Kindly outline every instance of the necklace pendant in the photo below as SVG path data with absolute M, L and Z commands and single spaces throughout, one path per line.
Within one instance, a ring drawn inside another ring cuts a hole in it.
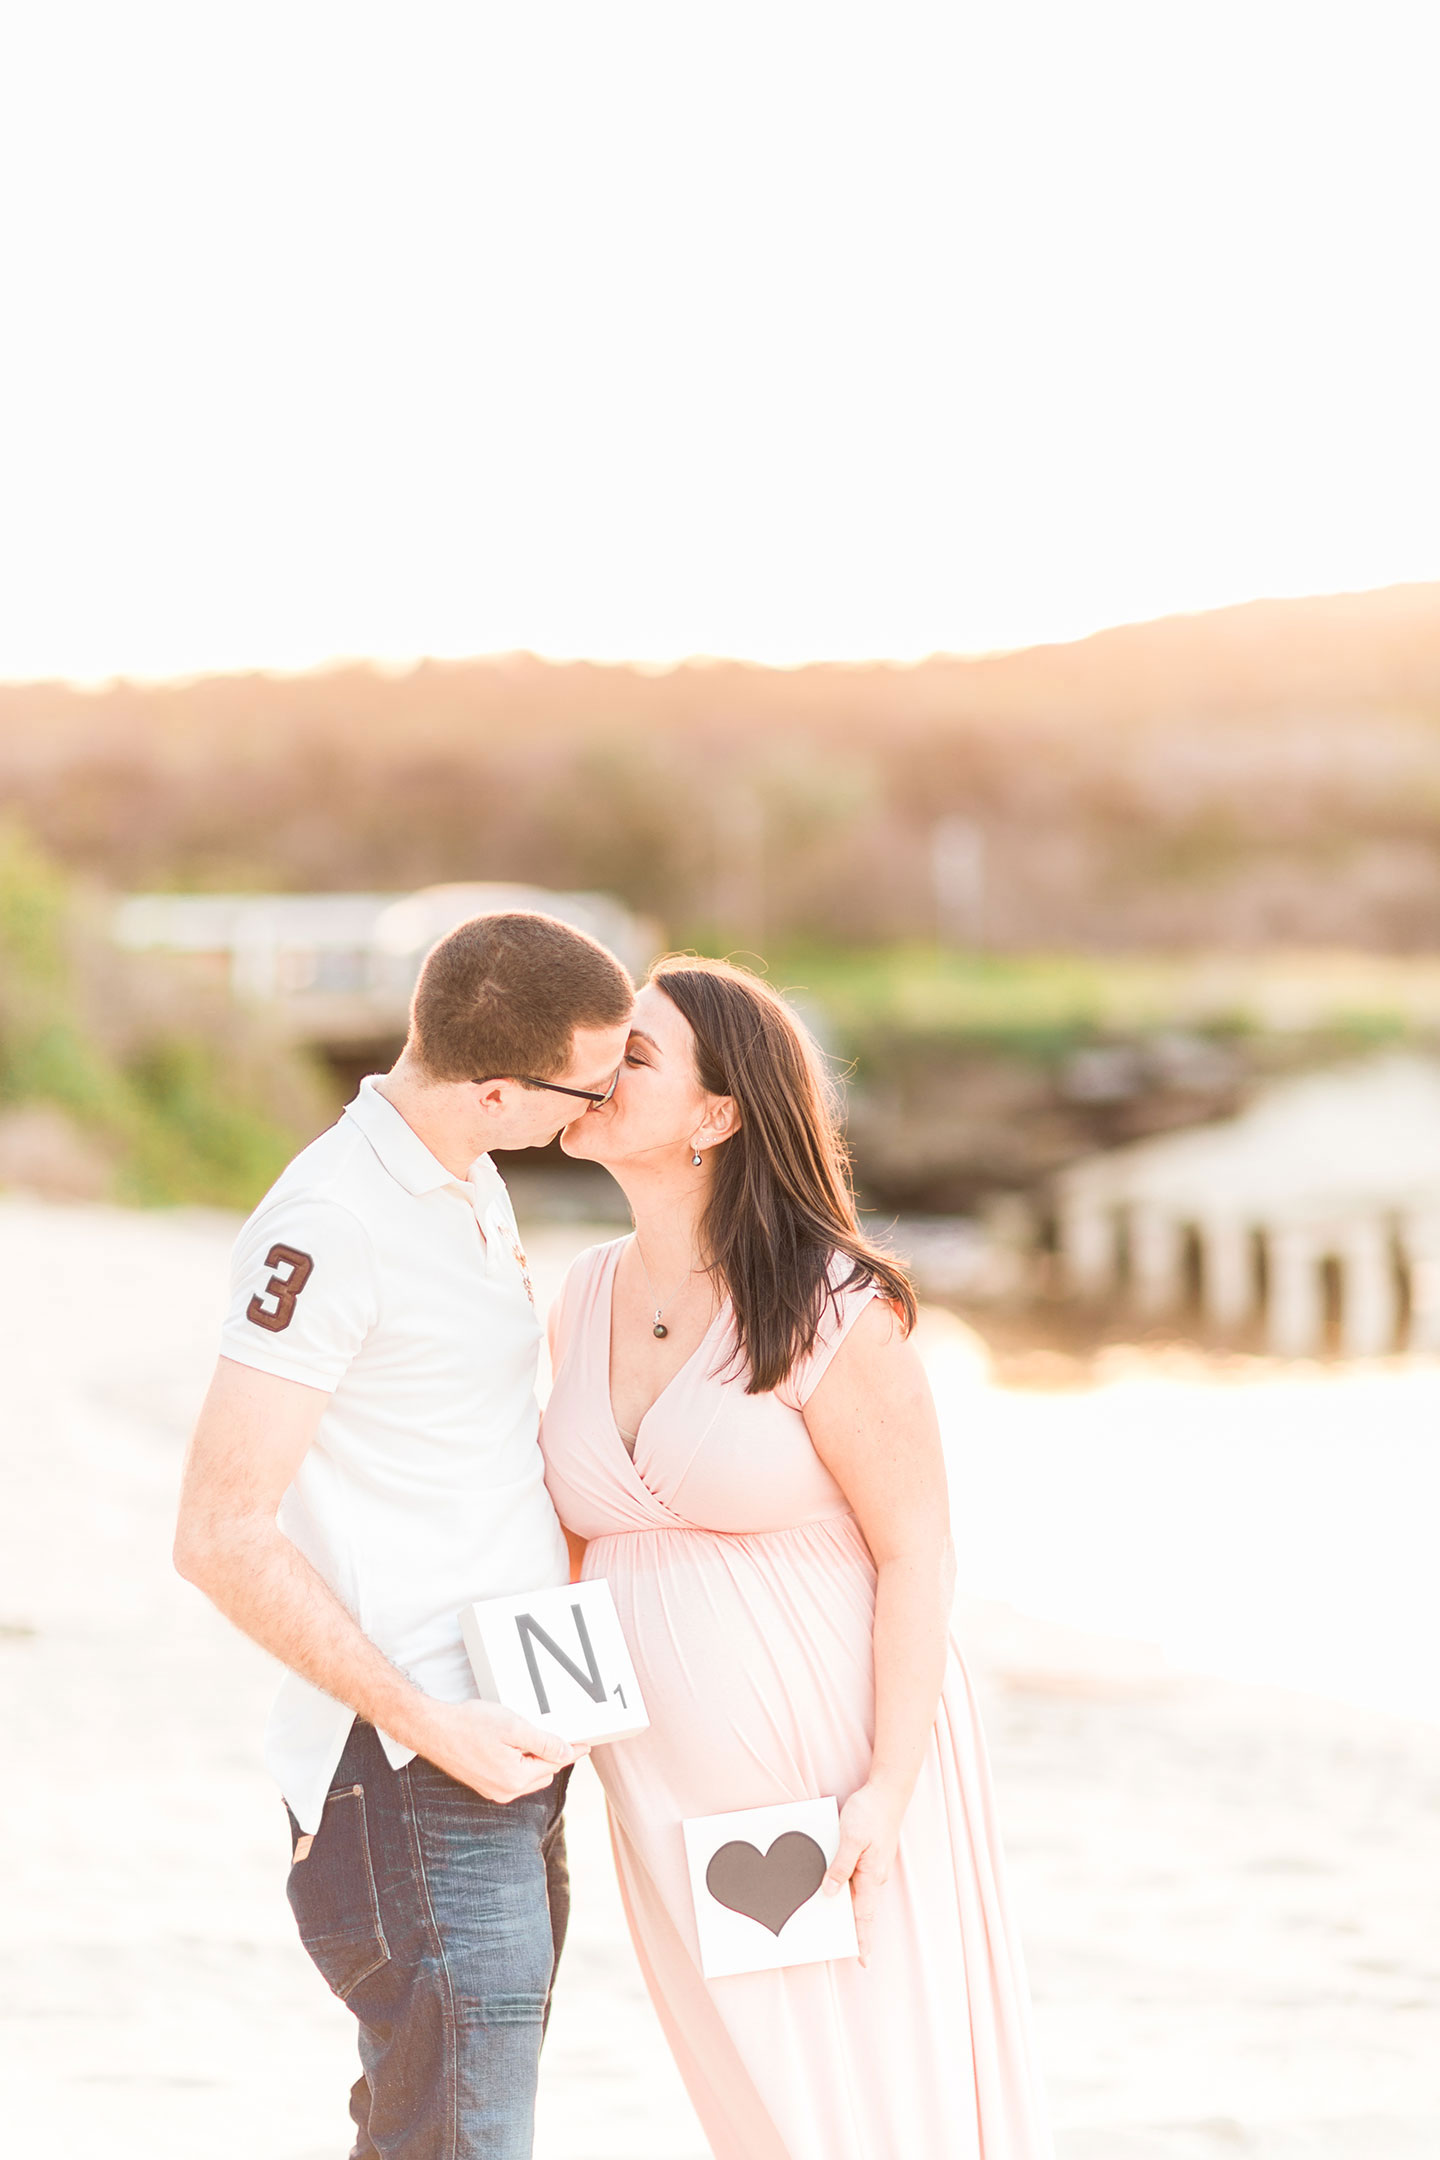
M 652 1332 L 656 1338 L 665 1338 L 668 1334 L 668 1329 L 658 1318 L 653 1325 Z

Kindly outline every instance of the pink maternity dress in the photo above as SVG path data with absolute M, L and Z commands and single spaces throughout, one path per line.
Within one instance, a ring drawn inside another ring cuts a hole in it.
M 973 1696 L 953 1643 L 938 1717 L 879 1908 L 870 1966 L 852 1959 L 707 1980 L 701 1974 L 681 1824 L 687 1818 L 835 1794 L 841 1804 L 867 1777 L 873 1738 L 874 1561 L 845 1498 L 814 1452 L 800 1408 L 874 1290 L 846 1292 L 811 1355 L 774 1394 L 746 1395 L 744 1374 L 723 1378 L 732 1322 L 728 1306 L 641 1422 L 632 1461 L 612 1415 L 609 1387 L 610 1308 L 620 1240 L 585 1252 L 573 1265 L 553 1319 L 555 1382 L 542 1429 L 548 1484 L 563 1523 L 588 1542 L 583 1574 L 609 1581 L 652 1719 L 648 1732 L 593 1753 L 608 1800 L 621 1891 L 646 1983 L 716 2160 L 1049 2160 L 1052 2152 L 1033 2054 L 1020 1945 L 1007 1899 L 985 1748 Z

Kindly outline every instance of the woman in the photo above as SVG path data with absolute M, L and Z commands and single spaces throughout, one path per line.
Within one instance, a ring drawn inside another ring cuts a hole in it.
M 916 1306 L 905 1276 L 860 1233 L 825 1084 L 805 1035 L 780 999 L 755 978 L 723 963 L 671 958 L 643 989 L 615 1094 L 566 1129 L 564 1151 L 605 1165 L 627 1194 L 636 1232 L 577 1259 L 551 1320 L 555 1381 L 542 1432 L 550 1490 L 588 1576 L 609 1580 L 652 1719 L 646 1734 L 597 1751 L 629 1923 L 653 2001 L 717 2160 L 1046 2160 L 1051 2151 L 1032 2054 L 1021 1956 L 1004 1889 L 984 1745 L 968 1683 L 947 1633 L 953 1581 L 944 1470 L 933 1402 L 908 1336 Z M 684 1819 L 834 1794 L 842 1801 L 840 1844 L 824 1890 L 853 1889 L 861 1958 L 704 1980 L 681 1830 Z

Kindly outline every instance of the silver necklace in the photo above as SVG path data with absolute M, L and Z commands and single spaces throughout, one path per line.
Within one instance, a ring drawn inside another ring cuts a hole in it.
M 652 1332 L 656 1338 L 666 1338 L 669 1331 L 662 1319 L 663 1311 L 689 1282 L 697 1271 L 693 1262 L 685 1277 L 665 1298 L 656 1300 Z M 632 1241 L 648 1288 L 652 1299 L 656 1297 L 654 1286 L 649 1276 L 638 1240 L 636 1235 Z

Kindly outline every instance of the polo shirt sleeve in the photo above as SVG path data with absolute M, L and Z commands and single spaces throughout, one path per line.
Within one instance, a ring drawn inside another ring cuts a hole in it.
M 276 1376 L 333 1393 L 378 1317 L 378 1271 L 371 1241 L 361 1222 L 342 1204 L 312 1197 L 296 1197 L 261 1210 L 243 1228 L 233 1255 L 230 1303 L 221 1338 L 221 1355 Z

